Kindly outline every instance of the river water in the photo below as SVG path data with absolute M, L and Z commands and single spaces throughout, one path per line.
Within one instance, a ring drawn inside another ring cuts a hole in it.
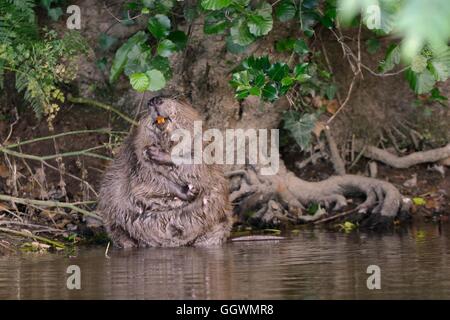
M 348 234 L 323 230 L 303 230 L 282 241 L 235 242 L 216 248 L 154 248 L 134 250 L 110 250 L 106 259 L 104 247 L 80 248 L 75 257 L 59 254 L 28 254 L 0 257 L 0 299 L 340 299 L 427 298 L 450 299 L 450 231 L 448 225 L 425 224 L 411 227 L 403 231 L 385 234 L 371 234 L 356 232 Z M 79 265 L 81 276 L 81 290 L 67 290 L 67 268 L 71 265 Z M 367 286 L 367 269 L 369 265 L 379 266 L 381 289 L 369 290 Z

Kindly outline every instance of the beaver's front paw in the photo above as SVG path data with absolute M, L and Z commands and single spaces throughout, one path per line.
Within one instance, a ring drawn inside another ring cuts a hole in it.
M 144 148 L 143 152 L 143 156 L 145 160 L 149 161 L 153 161 L 158 163 L 167 165 L 172 164 L 171 158 L 170 155 L 165 152 L 160 149 L 162 148 L 152 145 Z
M 190 184 L 183 187 L 183 192 L 185 196 L 185 200 L 184 198 L 183 200 L 191 201 L 194 200 L 197 196 L 199 192 L 193 185 Z

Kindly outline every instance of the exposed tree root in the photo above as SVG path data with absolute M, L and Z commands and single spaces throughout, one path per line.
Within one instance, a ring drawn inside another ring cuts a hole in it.
M 364 150 L 363 155 L 368 158 L 379 161 L 392 167 L 397 168 L 407 168 L 419 164 L 423 163 L 434 162 L 445 159 L 450 157 L 450 144 L 448 144 L 441 148 L 425 151 L 417 152 L 404 156 L 400 157 L 393 154 L 385 150 L 372 146 L 367 146 Z
M 410 200 L 402 196 L 395 186 L 385 181 L 361 176 L 351 175 L 334 176 L 328 179 L 318 182 L 308 182 L 301 179 L 291 172 L 280 161 L 280 169 L 277 175 L 269 176 L 257 175 L 253 167 L 243 171 L 234 171 L 242 177 L 240 188 L 232 190 L 231 198 L 237 205 L 238 211 L 241 215 L 249 211 L 258 210 L 252 217 L 265 222 L 274 222 L 273 218 L 277 218 L 276 222 L 281 220 L 280 216 L 287 220 L 298 222 L 309 222 L 310 219 L 303 219 L 302 209 L 310 203 L 317 203 L 330 210 L 340 210 L 347 205 L 347 196 L 363 195 L 366 199 L 356 209 L 361 219 L 369 220 L 371 222 L 364 224 L 371 229 L 381 223 L 391 222 L 400 213 L 409 211 L 411 204 Z M 279 205 L 273 205 L 276 201 Z M 261 205 L 265 203 L 269 205 Z

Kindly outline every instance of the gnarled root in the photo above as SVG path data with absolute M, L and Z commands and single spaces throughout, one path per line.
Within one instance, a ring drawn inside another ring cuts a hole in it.
M 432 150 L 415 152 L 405 156 L 400 157 L 385 150 L 372 146 L 368 146 L 365 148 L 363 153 L 365 157 L 382 162 L 392 167 L 397 168 L 407 168 L 418 164 L 430 162 L 436 162 L 450 157 L 450 144 L 447 144 L 446 146 Z
M 356 217 L 363 227 L 374 228 L 391 225 L 396 217 L 403 220 L 409 216 L 408 212 L 412 202 L 400 194 L 396 187 L 387 182 L 367 177 L 352 175 L 335 176 L 319 182 L 307 182 L 297 177 L 280 162 L 280 169 L 277 175 L 267 176 L 258 175 L 252 167 L 234 173 L 241 177 L 241 185 L 237 187 L 236 180 L 232 188 L 231 199 L 237 206 L 237 211 L 242 214 L 257 209 L 252 219 L 259 219 L 263 222 L 279 223 L 283 220 L 299 223 L 312 220 L 302 216 L 302 212 L 305 206 L 311 203 L 321 204 L 325 208 L 330 210 L 342 210 L 347 204 L 347 196 L 363 195 L 366 199 L 354 210 L 358 213 Z M 276 201 L 280 206 L 274 205 Z

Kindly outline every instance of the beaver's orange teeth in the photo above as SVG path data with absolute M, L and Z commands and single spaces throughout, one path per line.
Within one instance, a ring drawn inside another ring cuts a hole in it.
M 164 124 L 166 120 L 165 117 L 159 116 L 156 118 L 156 123 L 159 124 Z

